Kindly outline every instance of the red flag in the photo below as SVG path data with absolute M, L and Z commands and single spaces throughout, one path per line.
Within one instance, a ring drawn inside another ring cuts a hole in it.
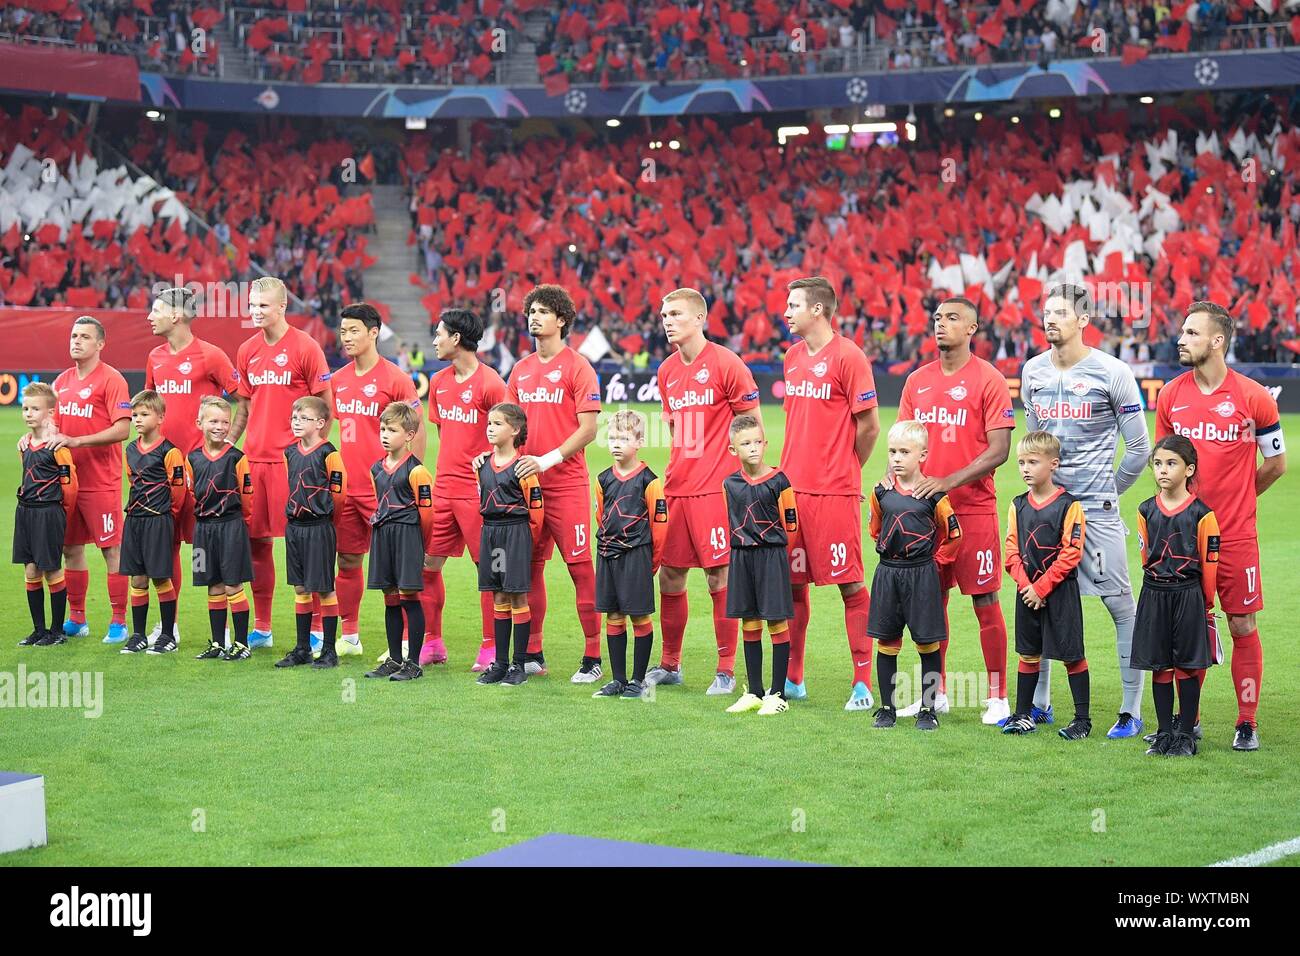
M 152 0 L 133 0 L 133 4 L 134 8 L 150 16 L 153 16 Z
M 893 36 L 897 28 L 897 21 L 881 11 L 875 14 L 875 25 L 877 34 L 882 37 L 887 39 Z
M 565 73 L 560 73 L 555 75 L 544 77 L 544 86 L 546 94 L 550 97 L 558 96 L 567 93 L 570 87 L 569 76 Z
M 557 62 L 554 56 L 550 54 L 546 54 L 537 58 L 537 63 L 539 74 L 544 75 L 551 73 L 557 67 Z
M 39 227 L 34 234 L 35 238 L 39 243 L 52 245 L 60 242 L 61 230 L 59 226 L 54 224 L 46 224 Z
M 1154 44 L 1158 47 L 1179 52 L 1187 52 L 1191 36 L 1191 27 L 1189 22 L 1184 21 L 1177 33 L 1159 37 Z
M 369 181 L 373 182 L 376 177 L 374 158 L 372 153 L 368 153 L 358 165 L 358 169 Z
M 16 220 L 0 239 L 0 246 L 12 253 L 21 245 L 22 239 L 22 235 Z
M 492 72 L 492 61 L 486 54 L 481 54 L 473 59 L 469 67 L 469 72 L 482 81 Z
M 10 304 L 18 306 L 28 305 L 33 297 L 36 290 L 35 283 L 27 275 L 19 273 L 14 278 L 6 294 L 6 298 Z
M 1125 66 L 1130 66 L 1139 61 L 1145 59 L 1148 55 L 1148 51 L 1145 46 L 1138 44 L 1124 44 L 1122 54 L 1122 64 Z
M 977 35 L 991 47 L 999 46 L 1005 35 L 1005 26 L 999 14 L 984 21 L 976 30 Z
M 1296 16 L 1291 19 L 1289 26 L 1290 35 L 1295 43 L 1300 44 L 1300 16 Z

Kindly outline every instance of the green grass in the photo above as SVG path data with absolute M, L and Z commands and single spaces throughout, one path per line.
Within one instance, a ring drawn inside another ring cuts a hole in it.
M 29 627 L 19 568 L 11 568 L 0 606 L 8 627 L 0 649 L 0 672 L 28 668 L 103 672 L 104 707 L 98 720 L 69 709 L 0 710 L 0 768 L 45 775 L 50 842 L 45 848 L 0 857 L 2 863 L 50 865 L 447 864 L 552 831 L 835 864 L 1195 865 L 1235 856 L 1299 834 L 1300 707 L 1290 682 L 1300 658 L 1285 622 L 1299 618 L 1300 523 L 1290 503 L 1300 492 L 1295 471 L 1264 497 L 1260 519 L 1268 608 L 1261 618 L 1267 661 L 1260 753 L 1239 755 L 1229 749 L 1236 708 L 1226 668 L 1211 673 L 1204 699 L 1205 750 L 1193 761 L 1147 759 L 1140 742 L 1104 740 L 1120 692 L 1110 621 L 1097 599 L 1084 601 L 1097 730 L 1091 739 L 1070 746 L 1049 730 L 1024 739 L 1005 738 L 980 724 L 977 705 L 953 711 L 937 734 L 923 735 L 903 723 L 892 733 L 870 731 L 868 717 L 843 712 L 850 666 L 836 590 L 816 590 L 808 647 L 808 699 L 774 721 L 722 713 L 728 701 L 704 696 L 715 658 L 704 576 L 692 572 L 684 687 L 663 689 L 653 703 L 591 700 L 591 688 L 567 683 L 583 647 L 567 573 L 554 561 L 548 572 L 547 657 L 553 672 L 515 691 L 477 687 L 468 671 L 478 643 L 478 599 L 469 558 L 448 562 L 445 631 L 454 662 L 409 685 L 360 679 L 382 647 L 381 601 L 368 593 L 363 608 L 364 658 L 347 658 L 336 672 L 272 669 L 293 632 L 292 601 L 282 583 L 275 608 L 276 648 L 240 665 L 193 661 L 208 629 L 201 590 L 187 585 L 182 602 L 183 652 L 166 657 L 125 657 L 99 643 L 108 621 L 101 560 L 91 556 L 90 638 L 47 650 L 14 647 Z M 982 673 L 976 623 L 965 599 L 954 598 L 950 671 Z M 22 428 L 16 412 L 0 412 L 0 447 L 12 447 Z M 778 408 L 764 409 L 776 461 L 784 423 Z M 1146 478 L 1122 500 L 1126 521 L 1153 487 Z M 1001 502 L 1020 491 L 1013 467 L 997 477 Z M 1053 692 L 1059 712 L 1069 712 L 1068 688 L 1059 667 Z M 0 472 L 10 488 L 18 484 L 17 455 L 9 454 Z M 651 448 L 644 456 L 661 474 L 668 450 Z M 865 474 L 883 473 L 883 441 Z M 12 537 L 12 510 L 0 512 L 3 539 Z M 593 475 L 608 459 L 598 448 L 589 452 Z M 1002 604 L 1009 613 L 1015 593 L 1008 582 Z M 1287 430 L 1300 435 L 1300 416 L 1289 416 Z

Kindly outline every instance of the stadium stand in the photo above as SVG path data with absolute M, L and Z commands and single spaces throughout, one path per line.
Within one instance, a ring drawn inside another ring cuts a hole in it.
M 824 273 L 840 288 L 842 327 L 880 363 L 904 372 L 935 349 L 927 324 L 938 293 L 965 294 L 978 302 L 987 324 L 977 347 L 987 358 L 1015 363 L 1046 347 L 1033 306 L 1047 283 L 1069 271 L 1092 278 L 1108 294 L 1091 340 L 1132 359 L 1169 359 L 1177 305 L 1206 297 L 1229 303 L 1250 325 L 1237 343 L 1239 358 L 1288 359 L 1295 334 L 1296 291 L 1289 278 L 1300 214 L 1294 171 L 1300 164 L 1300 137 L 1282 99 L 1254 100 L 1250 109 L 1201 97 L 1198 121 L 1175 109 L 1039 117 L 1018 125 L 988 120 L 959 137 L 930 120 L 917 139 L 942 146 L 871 148 L 859 154 L 831 150 L 814 134 L 779 145 L 762 122 L 671 121 L 653 134 L 657 144 L 678 140 L 682 149 L 648 148 L 640 137 L 530 138 L 518 144 L 478 129 L 470 156 L 433 152 L 428 138 L 408 138 L 400 166 L 412 194 L 416 274 L 431 321 L 453 303 L 493 311 L 493 289 L 506 290 L 501 335 L 507 349 L 518 355 L 523 288 L 555 277 L 574 292 L 580 311 L 578 330 L 598 324 L 617 349 L 631 356 L 644 346 L 655 363 L 667 353 L 656 311 L 664 291 L 684 285 L 701 287 L 712 300 L 710 334 L 754 364 L 776 363 L 790 335 L 781 321 L 788 279 Z M 1142 305 L 1130 293 L 1150 281 L 1152 322 L 1133 326 Z M 647 157 L 655 160 L 651 179 L 636 177 Z
M 375 261 L 366 251 L 374 215 L 368 190 L 343 181 L 344 159 L 356 155 L 355 146 L 339 138 L 322 138 L 300 143 L 301 125 L 269 126 L 252 135 L 233 128 L 220 133 L 199 119 L 164 127 L 141 117 L 117 132 L 117 143 L 91 141 L 64 111 L 51 117 L 29 104 L 0 123 L 0 304 L 147 308 L 150 290 L 158 281 L 174 285 L 177 276 L 204 285 L 249 280 L 265 271 L 283 277 L 306 311 L 334 324 L 342 303 L 362 297 L 361 271 Z M 358 163 L 361 180 L 374 171 L 363 156 Z
M 0 18 L 0 38 L 135 55 L 143 68 L 169 73 L 227 76 L 225 43 L 249 58 L 250 78 L 307 82 L 446 84 L 541 82 L 558 94 L 572 82 L 610 83 L 769 76 L 1004 62 L 1030 62 L 1090 55 L 1122 56 L 1128 62 L 1167 52 L 1281 48 L 1300 44 L 1300 20 L 1295 4 L 1190 0 L 1180 3 L 1139 0 L 1004 0 L 1000 3 L 959 3 L 954 0 L 804 0 L 792 5 L 769 0 L 678 0 L 548 3 L 544 0 L 278 0 L 257 3 L 183 0 L 10 0 Z

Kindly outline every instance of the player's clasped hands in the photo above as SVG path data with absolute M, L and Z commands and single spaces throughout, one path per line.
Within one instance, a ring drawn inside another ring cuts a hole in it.
M 1038 596 L 1031 583 L 1020 590 L 1020 597 L 1029 608 L 1033 610 L 1041 610 L 1045 605 L 1045 601 Z

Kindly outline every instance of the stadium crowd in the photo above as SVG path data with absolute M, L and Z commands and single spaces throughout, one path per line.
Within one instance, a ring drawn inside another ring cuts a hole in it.
M 768 0 L 680 0 L 581 2 L 534 0 L 337 0 L 327 5 L 291 0 L 233 3 L 222 0 L 12 0 L 0 16 L 0 33 L 136 56 L 144 68 L 171 73 L 217 74 L 222 50 L 211 30 L 221 20 L 230 23 L 235 43 L 246 49 L 260 78 L 311 82 L 478 83 L 499 81 L 497 67 L 519 43 L 529 42 L 524 23 L 531 13 L 545 18 L 535 32 L 538 74 L 554 94 L 572 82 L 610 83 L 843 72 L 864 69 L 1036 61 L 1083 55 L 1123 55 L 1127 62 L 1163 51 L 1276 48 L 1300 43 L 1300 17 L 1285 5 L 1223 0 L 1003 0 L 999 3 L 946 0 L 803 0 L 791 5 Z
M 880 364 L 906 371 L 934 352 L 926 323 L 938 296 L 952 292 L 976 299 L 988 321 L 975 346 L 978 355 L 1017 364 L 1045 347 L 1033 301 L 1068 265 L 1100 282 L 1150 289 L 1148 310 L 1127 297 L 1108 304 L 1089 336 L 1125 361 L 1172 360 L 1170 332 L 1181 318 L 1173 304 L 1211 292 L 1249 320 L 1236 346 L 1238 361 L 1287 361 L 1295 352 L 1296 292 L 1289 279 L 1300 215 L 1292 172 L 1300 161 L 1300 135 L 1281 100 L 1213 103 L 1204 97 L 1199 105 L 1207 125 L 1161 109 L 1135 121 L 1124 111 L 1008 124 L 990 119 L 958 141 L 934 120 L 923 119 L 917 142 L 943 144 L 832 151 L 813 134 L 780 146 L 758 120 L 722 128 L 712 120 L 670 122 L 653 135 L 682 149 L 647 149 L 643 141 L 614 133 L 511 141 L 504 129 L 478 125 L 470 157 L 435 151 L 426 136 L 408 139 L 400 165 L 409 187 L 417 276 L 431 320 L 448 305 L 464 305 L 503 315 L 499 337 L 514 355 L 527 348 L 516 289 L 544 275 L 558 275 L 578 293 L 579 331 L 598 324 L 617 351 L 658 363 L 668 352 L 656 314 L 661 290 L 695 283 L 712 297 L 710 334 L 754 364 L 777 364 L 791 337 L 781 317 L 786 277 L 820 271 L 839 283 L 842 327 Z M 1032 203 L 1033 195 L 1075 197 L 1072 213 Z M 941 163 L 961 149 L 951 182 L 944 180 Z M 1226 129 L 1222 138 L 1197 137 L 1200 128 Z M 1252 116 L 1237 130 L 1219 118 Z M 1139 312 L 1151 314 L 1148 327 L 1131 321 Z M 646 159 L 654 160 L 652 179 L 641 177 Z
M 301 124 L 270 125 L 245 132 L 234 128 L 219 132 L 200 119 L 164 126 L 141 117 L 132 125 L 102 131 L 145 176 L 133 177 L 126 166 L 94 168 L 86 133 L 63 112 L 51 116 L 28 104 L 14 114 L 0 112 L 0 165 L 9 173 L 0 187 L 0 305 L 147 308 L 154 283 L 246 281 L 260 274 L 256 266 L 285 277 L 307 312 L 335 325 L 342 304 L 362 298 L 361 271 L 375 261 L 366 251 L 374 216 L 369 192 L 344 182 L 344 158 L 354 156 L 354 146 L 339 138 L 306 138 Z M 164 185 L 187 212 L 171 216 L 149 210 L 129 217 L 122 210 L 146 177 Z M 38 156 L 53 159 L 60 174 L 57 182 L 37 184 Z M 72 196 L 36 207 L 35 196 Z M 371 169 L 363 157 L 358 165 L 361 182 Z M 274 141 L 274 155 L 264 147 Z

